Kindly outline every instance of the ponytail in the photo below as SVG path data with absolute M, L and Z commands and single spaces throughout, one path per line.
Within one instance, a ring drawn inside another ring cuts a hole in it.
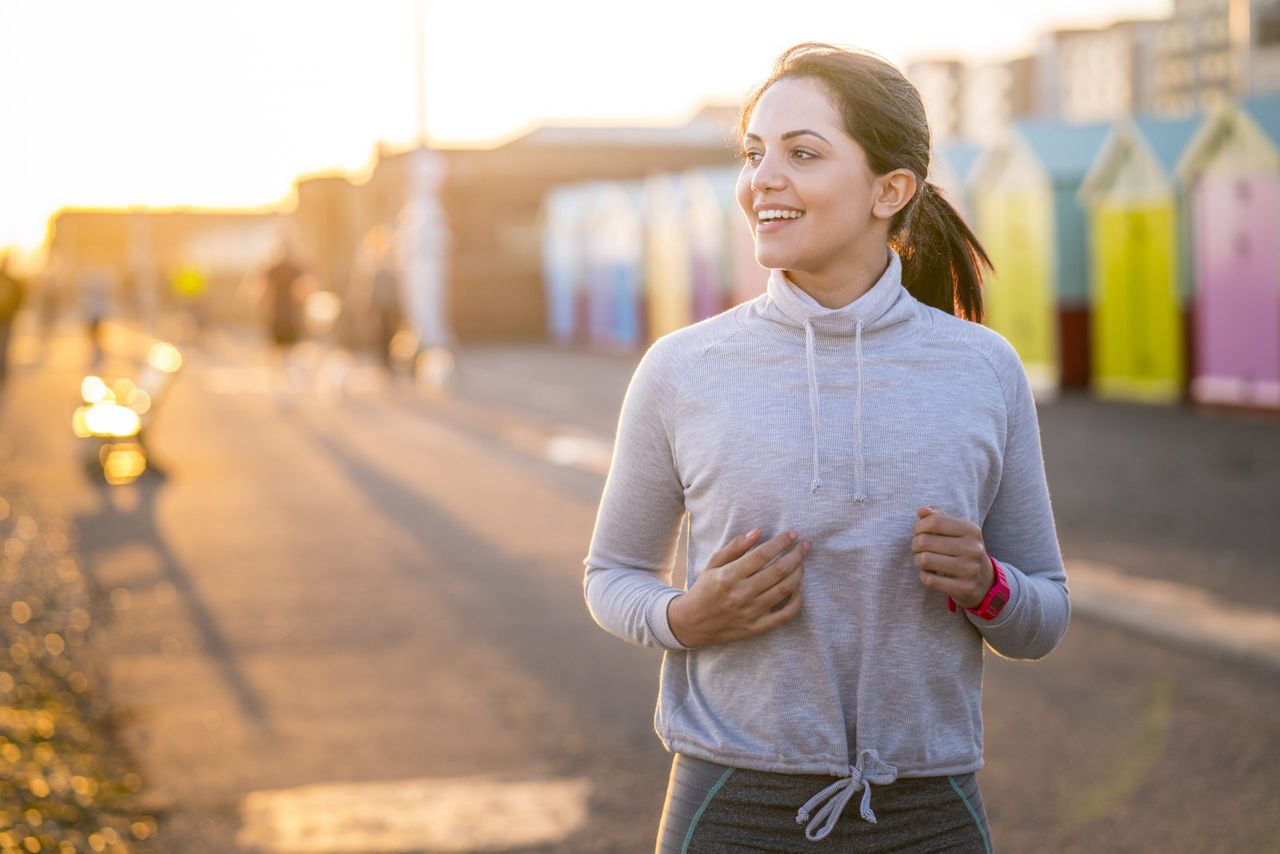
M 904 287 L 919 301 L 959 317 L 979 323 L 984 319 L 982 288 L 984 273 L 993 271 L 993 266 L 983 247 L 959 213 L 934 185 L 926 181 L 904 214 L 903 224 L 889 242 L 902 259 Z

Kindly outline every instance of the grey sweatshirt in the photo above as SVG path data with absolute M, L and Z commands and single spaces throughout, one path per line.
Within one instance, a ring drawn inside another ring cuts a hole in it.
M 599 625 L 629 642 L 665 649 L 655 727 L 666 749 L 737 767 L 788 773 L 826 773 L 840 778 L 815 801 L 830 797 L 826 831 L 854 792 L 863 791 L 863 816 L 872 819 L 869 785 L 907 776 L 956 775 L 982 766 L 981 687 L 984 643 L 1007 658 L 1040 658 L 1056 647 L 1068 624 L 1069 601 L 1043 466 L 1036 409 L 1021 362 L 1003 336 L 920 303 L 901 285 L 901 261 L 890 249 L 888 270 L 867 293 L 841 309 L 825 309 L 775 269 L 762 296 L 656 341 L 643 357 L 629 385 L 586 565 L 585 598 Z M 681 592 L 670 585 L 678 537 L 688 513 L 688 585 L 692 586 L 711 555 L 735 536 L 760 526 L 761 541 L 791 528 L 813 544 L 805 563 L 804 603 L 794 620 L 765 634 L 733 643 L 686 649 L 669 628 L 667 605 Z M 910 548 L 917 507 L 932 506 L 980 525 L 987 550 L 1004 568 L 1011 598 L 995 621 L 948 610 L 947 597 L 921 585 Z

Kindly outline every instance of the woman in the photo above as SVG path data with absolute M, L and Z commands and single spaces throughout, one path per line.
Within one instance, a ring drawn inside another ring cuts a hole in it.
M 1018 356 L 1003 338 L 980 325 L 982 249 L 954 210 L 927 181 L 930 136 L 918 92 L 893 67 L 872 56 L 808 42 L 788 50 L 744 106 L 738 199 L 755 234 L 757 260 L 770 271 L 765 295 L 657 341 L 644 356 L 629 387 L 587 563 L 584 595 L 597 622 L 626 640 L 666 650 L 655 724 L 664 745 L 675 754 L 658 851 L 804 851 L 825 839 L 825 851 L 991 851 L 974 773 L 982 766 L 981 681 L 984 642 L 1006 657 L 1035 659 L 1051 651 L 1065 631 L 1070 607 L 1044 473 L 1034 403 Z M 669 586 L 677 540 L 688 512 L 688 590 Z

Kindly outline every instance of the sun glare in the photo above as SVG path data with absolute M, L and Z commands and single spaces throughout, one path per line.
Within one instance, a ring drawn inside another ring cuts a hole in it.
M 0 179 L 7 201 L 0 209 L 0 243 L 34 247 L 44 240 L 48 216 L 63 207 L 187 206 L 249 208 L 280 205 L 299 175 L 336 169 L 357 174 L 369 164 L 378 140 L 403 148 L 416 140 L 418 93 L 414 33 L 418 1 L 221 3 L 138 0 L 122 5 L 78 0 L 56 3 L 18 0 L 1 5 L 0 97 L 6 126 L 20 131 L 0 134 Z M 679 123 L 706 101 L 736 101 L 762 76 L 779 51 L 797 40 L 820 39 L 868 47 L 897 62 L 945 48 L 956 54 L 997 53 L 1032 47 L 1036 30 L 1060 21 L 1166 14 L 1170 0 L 1060 0 L 1039 5 L 1007 0 L 965 5 L 929 0 L 910 1 L 912 28 L 901 27 L 900 19 L 847 4 L 810 5 L 802 15 L 772 18 L 774 3 L 656 0 L 619 25 L 611 8 L 584 0 L 551 0 L 543 4 L 496 3 L 454 4 L 425 0 L 425 119 L 433 145 L 489 147 L 541 123 L 628 124 Z

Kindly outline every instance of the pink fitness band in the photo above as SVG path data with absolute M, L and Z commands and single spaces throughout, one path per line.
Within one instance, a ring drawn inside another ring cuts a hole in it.
M 994 558 L 988 555 L 994 571 L 994 580 L 992 585 L 981 603 L 975 608 L 969 608 L 965 610 L 987 621 L 995 619 L 1006 605 L 1009 599 L 1010 593 L 1006 578 L 1001 566 Z M 948 595 L 948 608 L 953 613 L 957 611 L 957 606 L 952 598 Z

